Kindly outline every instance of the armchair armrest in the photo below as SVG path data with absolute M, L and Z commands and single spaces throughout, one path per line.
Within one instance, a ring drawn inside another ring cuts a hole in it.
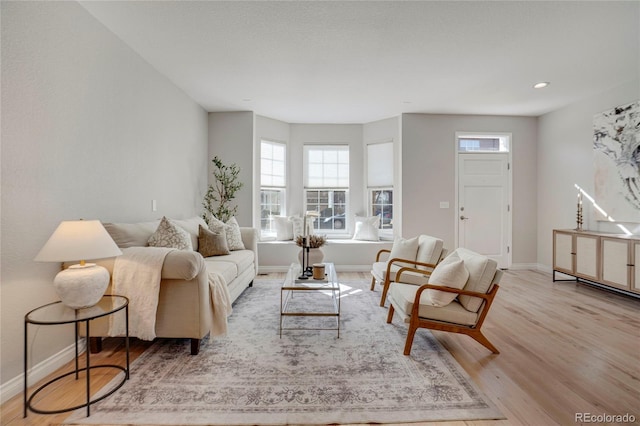
M 376 255 L 376 259 L 375 262 L 379 262 L 382 254 L 385 253 L 389 253 L 392 251 L 388 249 L 381 249 L 381 251 L 380 249 Z
M 425 276 L 429 276 L 433 270 L 437 266 L 432 264 L 412 260 L 397 258 L 393 258 L 388 262 L 385 280 L 390 282 L 391 270 L 393 263 L 411 263 L 417 266 L 423 266 L 431 269 L 419 269 L 416 267 L 401 267 L 398 271 L 396 275 L 396 281 L 400 281 L 400 274 L 403 272 L 414 272 Z

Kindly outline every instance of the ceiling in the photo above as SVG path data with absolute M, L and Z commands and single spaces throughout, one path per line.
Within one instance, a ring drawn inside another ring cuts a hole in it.
M 207 111 L 248 111 L 291 123 L 365 123 L 406 113 L 517 115 L 537 116 L 640 77 L 640 2 L 532 1 L 283 1 L 81 1 L 83 7 Z M 534 82 L 551 81 L 546 89 L 532 89 Z

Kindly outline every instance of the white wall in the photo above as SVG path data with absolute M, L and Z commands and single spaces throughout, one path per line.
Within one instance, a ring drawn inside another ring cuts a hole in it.
M 242 189 L 236 193 L 235 203 L 238 207 L 236 218 L 241 226 L 252 226 L 253 184 L 254 175 L 253 170 L 253 158 L 255 117 L 253 112 L 242 111 L 244 112 L 223 112 L 209 113 L 208 122 L 208 139 L 209 143 L 208 154 L 208 181 L 210 185 L 214 181 L 212 173 L 214 168 L 211 160 L 217 155 L 225 165 L 230 165 L 234 163 L 240 168 L 239 179 L 244 185 Z
M 594 194 L 593 116 L 596 114 L 640 99 L 640 82 L 637 80 L 539 117 L 538 184 L 538 228 L 537 237 L 538 245 L 537 258 L 543 269 L 551 271 L 552 265 L 552 229 L 576 228 L 576 207 L 577 190 L 573 185 L 577 184 L 590 194 Z M 619 229 L 609 224 L 595 221 L 591 209 L 585 203 L 583 229 L 620 233 Z M 640 230 L 637 224 L 629 230 L 640 235 Z
M 207 113 L 74 2 L 1 2 L 2 93 L 1 166 L 1 344 L 0 353 L 2 386 L 21 376 L 23 365 L 23 317 L 30 309 L 57 300 L 51 283 L 60 265 L 33 262 L 34 257 L 61 220 L 82 218 L 115 221 L 151 220 L 165 215 L 178 218 L 198 215 L 207 180 Z M 62 327 L 33 328 L 38 333 L 30 341 L 30 364 L 35 365 L 57 353 L 72 343 L 73 329 Z M 151 212 L 151 199 L 157 199 L 158 212 Z
M 537 139 L 537 119 L 532 117 L 486 116 L 407 114 L 402 114 L 402 192 L 403 208 L 402 217 L 403 235 L 408 236 L 424 233 L 442 238 L 447 249 L 455 249 L 455 226 L 457 215 L 454 210 L 455 178 L 455 132 L 491 132 L 512 133 L 513 185 L 513 234 L 512 261 L 514 266 L 536 264 L 536 237 L 537 215 L 536 194 L 537 166 L 536 161 Z M 442 209 L 438 206 L 441 201 L 449 201 L 450 208 Z

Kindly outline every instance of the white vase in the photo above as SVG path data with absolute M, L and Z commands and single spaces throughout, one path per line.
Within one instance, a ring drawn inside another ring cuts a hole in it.
M 305 266 L 311 266 L 315 263 L 322 263 L 324 258 L 324 254 L 321 248 L 310 248 L 309 251 L 308 259 L 309 260 L 305 259 Z M 298 258 L 301 266 L 303 265 L 303 261 L 302 257 L 305 252 L 304 248 L 299 251 Z

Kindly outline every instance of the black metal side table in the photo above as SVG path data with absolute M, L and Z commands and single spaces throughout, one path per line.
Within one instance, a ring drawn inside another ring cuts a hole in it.
M 90 405 L 111 395 L 123 385 L 129 378 L 130 353 L 129 348 L 129 314 L 128 307 L 129 301 L 125 296 L 111 295 L 105 295 L 97 304 L 89 308 L 73 309 L 66 306 L 61 302 L 56 302 L 44 305 L 31 311 L 25 315 L 24 330 L 24 408 L 23 417 L 27 417 L 28 410 L 40 414 L 54 414 L 72 411 L 84 407 L 87 411 L 87 416 L 90 416 Z M 71 371 L 56 377 L 39 387 L 28 397 L 28 328 L 29 324 L 46 326 L 51 325 L 74 324 L 75 334 L 75 369 Z M 103 364 L 92 366 L 90 362 L 90 352 L 88 342 L 90 335 L 90 321 L 116 313 L 124 309 L 125 315 L 126 333 L 125 337 L 126 355 L 126 368 L 118 365 L 110 364 Z M 43 410 L 35 408 L 32 404 L 33 398 L 46 387 L 61 379 L 74 374 L 77 381 L 81 371 L 86 371 L 86 403 L 71 407 L 52 410 Z M 90 382 L 90 370 L 98 368 L 111 368 L 120 370 L 125 373 L 121 382 L 107 393 L 93 400 L 91 399 Z M 85 335 L 87 339 L 86 356 L 86 365 L 81 368 L 79 364 L 79 328 L 81 323 L 85 324 Z

